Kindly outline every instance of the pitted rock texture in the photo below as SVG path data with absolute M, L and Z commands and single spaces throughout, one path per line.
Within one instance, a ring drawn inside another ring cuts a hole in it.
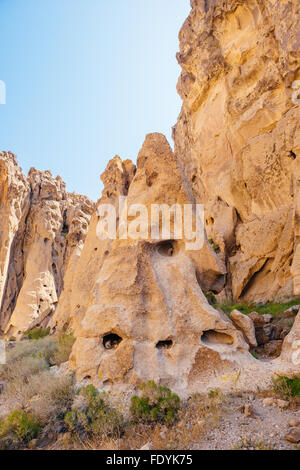
M 28 181 L 17 164 L 16 157 L 10 152 L 1 152 L 0 155 L 0 310 L 0 330 L 4 329 L 8 322 L 14 309 L 17 297 L 22 285 L 24 277 L 24 262 L 23 243 L 26 226 L 26 221 L 30 205 L 30 186 Z
M 0 262 L 1 328 L 9 335 L 17 335 L 36 325 L 49 325 L 53 332 L 68 328 L 74 332 L 76 339 L 69 363 L 79 380 L 90 380 L 101 388 L 132 388 L 149 379 L 169 386 L 182 395 L 216 388 L 254 391 L 270 386 L 275 373 L 286 375 L 300 372 L 299 352 L 300 348 L 299 315 L 291 331 L 282 344 L 282 355 L 271 361 L 258 361 L 248 352 L 256 343 L 253 323 L 236 311 L 231 320 L 221 311 L 210 306 L 205 295 L 215 295 L 219 302 L 231 299 L 250 302 L 263 302 L 300 294 L 300 120 L 300 107 L 292 99 L 294 82 L 300 78 L 299 0 L 191 0 L 192 10 L 181 31 L 178 59 L 182 69 L 178 90 L 183 100 L 182 110 L 174 130 L 175 153 L 162 134 L 148 134 L 138 157 L 136 167 L 130 160 L 112 159 L 102 177 L 104 188 L 102 196 L 95 207 L 86 197 L 67 194 L 61 178 L 54 179 L 49 172 L 30 171 L 28 179 L 23 176 L 13 156 L 7 153 L 0 158 L 1 237 Z M 152 238 L 148 227 L 138 239 L 121 237 L 128 223 L 137 216 L 137 205 L 149 214 L 153 204 L 180 205 L 203 204 L 205 212 L 203 247 L 193 251 L 187 249 L 187 238 L 177 239 L 174 216 L 169 237 Z M 109 203 L 117 213 L 117 239 L 102 241 L 99 237 L 100 208 Z
M 215 386 L 230 386 L 240 376 L 240 382 L 251 387 L 245 371 L 257 371 L 257 363 L 250 353 L 242 332 L 237 329 L 226 315 L 210 306 L 201 288 L 201 280 L 215 284 L 217 279 L 224 279 L 226 270 L 221 258 L 214 251 L 206 237 L 202 249 L 194 251 L 186 249 L 185 240 L 174 240 L 174 224 L 171 223 L 171 240 L 154 240 L 146 233 L 143 239 L 135 240 L 131 238 L 113 241 L 109 251 L 101 264 L 90 301 L 82 320 L 75 330 L 76 340 L 69 365 L 75 370 L 78 381 L 89 379 L 102 388 L 134 386 L 150 378 L 169 386 L 183 395 L 187 392 L 205 390 Z M 133 205 L 142 204 L 150 210 L 152 203 L 185 205 L 190 202 L 182 184 L 181 176 L 176 164 L 175 156 L 164 136 L 160 134 L 152 134 L 147 137 L 138 157 L 136 173 L 129 187 L 127 198 L 128 214 L 132 214 Z M 266 383 L 270 378 L 262 366 L 263 377 L 259 379 Z
M 298 0 L 213 0 L 193 0 L 191 13 L 180 31 L 180 50 L 178 60 L 182 68 L 182 73 L 178 83 L 178 91 L 183 100 L 183 107 L 177 124 L 174 129 L 175 146 L 178 164 L 185 178 L 192 189 L 196 201 L 205 204 L 207 234 L 225 255 L 233 295 L 235 299 L 262 302 L 300 293 L 299 248 L 299 215 L 300 129 L 300 105 L 293 103 L 293 82 L 300 78 L 300 4 Z
M 65 278 L 65 287 L 62 294 L 56 311 L 51 320 L 49 325 L 53 331 L 59 331 L 68 328 L 75 332 L 80 325 L 88 306 L 94 302 L 93 298 L 94 286 L 99 276 L 102 264 L 109 254 L 112 244 L 112 240 L 100 240 L 97 234 L 97 227 L 99 219 L 97 210 L 100 205 L 110 204 L 115 207 L 117 213 L 119 206 L 119 198 L 127 196 L 130 184 L 135 174 L 136 167 L 129 159 L 124 162 L 117 156 L 109 162 L 105 171 L 101 176 L 104 187 L 102 196 L 96 205 L 91 218 L 85 242 L 78 246 L 73 255 L 72 264 L 67 268 Z
M 0 157 L 1 198 L 0 210 L 1 214 L 1 242 L 0 246 L 1 258 L 0 284 L 1 288 L 1 306 L 0 323 L 1 329 L 6 335 L 18 337 L 27 330 L 36 326 L 45 326 L 54 312 L 64 285 L 64 276 L 66 267 L 71 261 L 74 251 L 84 242 L 93 208 L 93 204 L 87 197 L 66 193 L 65 185 L 60 177 L 53 178 L 50 172 L 43 172 L 31 169 L 27 179 L 23 174 L 17 163 L 16 157 L 10 153 L 1 152 Z
M 204 247 L 196 252 L 187 252 L 184 241 L 164 240 L 155 244 L 146 233 L 143 241 L 116 240 L 99 266 L 100 270 L 92 295 L 76 331 L 76 340 L 70 363 L 80 379 L 88 378 L 105 387 L 124 384 L 133 385 L 150 378 L 169 385 L 181 393 L 208 389 L 216 386 L 255 389 L 269 385 L 275 371 L 300 372 L 294 349 L 298 339 L 298 321 L 285 341 L 281 358 L 266 363 L 255 360 L 248 352 L 249 347 L 243 336 L 254 346 L 256 341 L 252 327 L 240 324 L 238 328 L 218 310 L 211 307 L 203 294 L 212 290 L 219 300 L 231 299 L 262 302 L 299 294 L 300 265 L 298 249 L 300 152 L 299 127 L 300 107 L 293 102 L 293 82 L 300 78 L 299 30 L 300 14 L 298 1 L 254 0 L 193 0 L 191 13 L 180 33 L 180 49 L 178 60 L 182 68 L 178 91 L 183 100 L 182 110 L 174 130 L 175 155 L 161 134 L 148 135 L 138 158 L 137 171 L 128 189 L 127 204 L 144 204 L 149 208 L 151 203 L 179 204 L 192 203 L 204 204 L 206 233 Z

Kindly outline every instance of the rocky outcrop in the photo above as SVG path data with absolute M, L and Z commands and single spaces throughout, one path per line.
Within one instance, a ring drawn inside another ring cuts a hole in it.
M 30 205 L 30 186 L 28 181 L 17 164 L 16 156 L 9 152 L 1 152 L 0 155 L 0 308 L 0 330 L 5 328 L 15 307 L 16 301 L 24 279 L 24 254 L 22 249 L 27 217 Z
M 220 299 L 233 298 L 237 300 L 264 302 L 297 294 L 299 281 L 298 256 L 298 179 L 300 155 L 299 127 L 300 107 L 292 101 L 293 82 L 299 78 L 299 1 L 192 0 L 192 12 L 180 32 L 180 49 L 178 60 L 183 69 L 177 88 L 183 100 L 182 110 L 174 130 L 175 155 L 161 134 L 148 135 L 138 158 L 137 171 L 128 189 L 127 202 L 129 208 L 134 204 L 141 204 L 149 209 L 151 204 L 205 204 L 205 234 L 203 247 L 195 252 L 187 250 L 183 240 L 176 240 L 174 224 L 171 239 L 152 240 L 147 231 L 140 240 L 115 240 L 98 266 L 99 272 L 90 299 L 76 331 L 76 340 L 70 364 L 76 370 L 78 379 L 89 378 L 102 387 L 134 385 L 150 377 L 175 389 L 181 393 L 202 390 L 216 386 L 254 389 L 271 383 L 271 376 L 278 370 L 298 370 L 289 353 L 289 343 L 296 345 L 298 320 L 284 343 L 282 357 L 267 364 L 256 360 L 249 354 L 247 341 L 254 347 L 256 343 L 253 327 L 245 318 L 235 318 L 236 326 L 218 310 L 209 305 L 203 293 L 213 292 Z
M 27 330 L 37 325 L 41 326 L 46 325 L 54 312 L 64 285 L 64 276 L 66 268 L 73 258 L 73 254 L 84 241 L 88 228 L 91 213 L 93 209 L 93 204 L 87 197 L 66 193 L 65 185 L 60 177 L 54 179 L 50 172 L 41 172 L 31 168 L 27 179 L 17 165 L 16 157 L 8 153 L 2 153 L 0 160 L 1 196 L 1 249 L 1 289 L 2 293 L 0 322 L 1 328 L 8 336 L 19 336 Z
M 225 1 L 193 0 L 191 13 L 180 32 L 180 51 L 177 58 L 183 70 L 178 85 L 178 91 L 183 100 L 183 107 L 177 124 L 174 129 L 174 136 L 177 160 L 185 179 L 191 187 L 196 201 L 205 204 L 206 216 L 206 228 L 210 238 L 218 245 L 226 257 L 234 299 L 262 302 L 299 293 L 299 272 L 298 225 L 300 153 L 300 106 L 291 99 L 294 92 L 292 85 L 300 76 L 300 40 L 299 36 L 300 6 L 298 1 L 229 0 Z
M 244 337 L 248 344 L 252 347 L 256 347 L 257 343 L 254 324 L 252 320 L 249 316 L 243 314 L 237 310 L 235 310 L 231 312 L 230 317 L 236 328 L 243 332 Z
M 209 304 L 202 291 L 201 280 L 206 279 L 206 288 L 211 288 L 210 283 L 216 285 L 216 279 L 224 278 L 226 270 L 221 258 L 215 252 L 205 236 L 202 248 L 194 251 L 186 249 L 185 239 L 175 240 L 175 220 L 171 220 L 171 238 L 166 239 L 161 235 L 157 241 L 150 236 L 150 229 L 140 234 L 139 239 L 115 239 L 102 263 L 86 311 L 81 322 L 76 329 L 76 340 L 69 365 L 76 371 L 77 380 L 89 379 L 102 388 L 119 387 L 131 387 L 151 378 L 176 390 L 182 395 L 219 386 L 230 386 L 242 375 L 241 382 L 248 382 L 245 370 L 257 370 L 256 362 L 249 352 L 249 347 L 242 334 L 223 313 L 216 310 Z M 132 217 L 137 207 L 141 210 L 141 205 L 150 211 L 153 204 L 184 205 L 190 202 L 177 167 L 175 156 L 163 135 L 152 134 L 147 137 L 138 157 L 136 173 L 129 187 L 127 198 L 127 212 Z
M 58 331 L 67 327 L 75 331 L 80 325 L 88 306 L 94 302 L 93 297 L 94 286 L 99 277 L 102 264 L 109 254 L 112 244 L 112 240 L 100 240 L 97 234 L 97 226 L 99 218 L 98 213 L 98 206 L 111 203 L 117 212 L 119 208 L 119 198 L 127 195 L 128 189 L 136 171 L 135 165 L 129 160 L 123 161 L 117 156 L 110 161 L 105 171 L 101 177 L 104 187 L 103 193 L 101 198 L 96 205 L 91 218 L 88 231 L 85 242 L 74 251 L 72 262 L 67 268 L 65 278 L 65 287 L 62 294 L 56 311 L 49 325 L 53 331 Z
M 255 313 L 249 318 L 237 311 L 229 318 L 220 310 L 210 305 L 207 299 L 215 296 L 219 302 L 232 299 L 250 302 L 264 302 L 300 294 L 299 202 L 300 174 L 299 105 L 292 99 L 294 82 L 300 78 L 299 2 L 295 0 L 191 0 L 192 10 L 180 33 L 180 49 L 178 60 L 183 69 L 177 89 L 183 100 L 182 110 L 174 130 L 175 153 L 162 134 L 148 134 L 138 157 L 136 167 L 130 160 L 122 161 L 118 156 L 111 160 L 102 177 L 104 188 L 102 196 L 95 207 L 86 197 L 67 194 L 61 178 L 54 179 L 49 172 L 30 171 L 28 179 L 23 176 L 13 156 L 5 153 L 0 160 L 1 201 L 0 262 L 1 328 L 9 335 L 17 336 L 36 325 L 49 325 L 53 332 L 68 328 L 74 332 L 76 339 L 69 363 L 79 381 L 89 379 L 101 389 L 134 387 L 143 381 L 151 379 L 168 386 L 183 395 L 215 388 L 253 390 L 270 386 L 273 373 L 299 374 L 300 360 L 299 313 L 292 329 L 288 331 Z M 202 242 L 195 250 L 190 248 L 191 240 L 185 232 L 178 237 L 178 221 L 182 215 L 181 209 L 193 206 L 190 217 L 193 226 L 201 226 Z M 163 214 L 149 224 L 149 215 L 158 204 L 171 208 L 169 233 L 161 230 Z M 105 226 L 110 227 L 109 217 L 102 210 L 109 207 L 116 216 L 116 236 L 104 239 Z M 258 361 L 248 351 L 257 345 L 270 360 Z M 196 204 L 204 206 L 204 220 L 200 222 Z

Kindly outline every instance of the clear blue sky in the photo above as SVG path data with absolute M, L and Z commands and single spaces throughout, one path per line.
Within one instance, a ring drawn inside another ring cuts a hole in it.
M 6 83 L 7 90 L 6 105 L 0 105 L 0 150 L 10 150 L 17 154 L 20 165 L 26 173 L 31 166 L 44 170 L 50 169 L 55 177 L 59 173 L 66 182 L 68 190 L 88 195 L 96 201 L 100 196 L 102 187 L 99 178 L 109 160 L 117 154 L 135 161 L 146 134 L 152 132 L 164 132 L 171 142 L 171 128 L 175 123 L 180 110 L 181 101 L 176 91 L 176 85 L 180 70 L 175 57 L 178 47 L 178 32 L 190 10 L 190 0 L 0 0 L 0 79 Z

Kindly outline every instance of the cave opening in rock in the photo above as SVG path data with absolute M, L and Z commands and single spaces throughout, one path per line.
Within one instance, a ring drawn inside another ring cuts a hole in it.
M 166 340 L 160 341 L 156 344 L 156 348 L 159 349 L 169 349 L 173 346 L 173 342 L 172 339 L 168 339 Z
M 103 344 L 104 348 L 108 350 L 115 349 L 117 348 L 120 343 L 121 343 L 122 339 L 119 335 L 113 333 L 109 333 L 103 337 Z
M 203 343 L 207 345 L 213 345 L 211 346 L 218 345 L 232 345 L 234 341 L 232 336 L 226 333 L 214 330 L 208 330 L 203 332 L 203 334 L 201 338 L 202 342 Z
M 199 285 L 201 289 L 204 293 L 211 292 L 214 294 L 219 294 L 224 288 L 226 284 L 226 276 L 223 274 L 218 273 L 212 270 L 207 270 L 200 273 L 197 269 L 196 272 L 196 278 Z
M 171 241 L 163 241 L 157 245 L 157 250 L 160 255 L 167 257 L 172 257 L 175 253 L 175 242 Z

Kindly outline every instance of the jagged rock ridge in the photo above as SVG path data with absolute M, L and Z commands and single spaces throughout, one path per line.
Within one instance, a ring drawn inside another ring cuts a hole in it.
M 50 172 L 41 172 L 31 168 L 27 179 L 23 174 L 17 163 L 16 157 L 11 153 L 1 152 L 0 157 L 1 200 L 0 211 L 0 299 L 1 308 L 0 323 L 1 330 L 9 336 L 18 336 L 36 325 L 46 325 L 56 308 L 64 283 L 64 273 L 73 262 L 74 252 L 82 249 L 94 204 L 86 197 L 67 193 L 61 177 L 53 178 Z

